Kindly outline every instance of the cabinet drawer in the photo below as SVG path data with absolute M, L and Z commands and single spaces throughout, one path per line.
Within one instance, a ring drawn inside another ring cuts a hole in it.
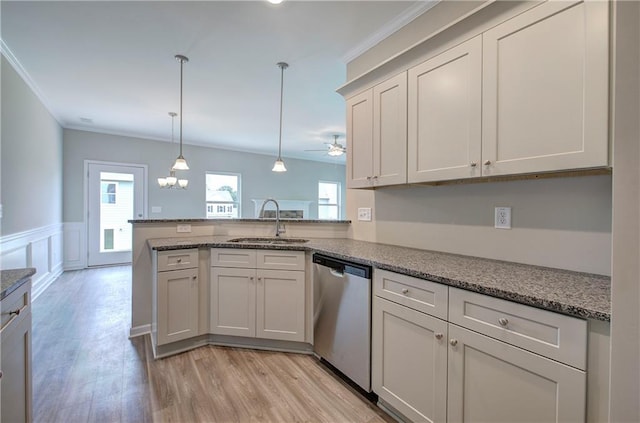
M 375 269 L 374 273 L 374 293 L 378 296 L 445 320 L 447 319 L 448 296 L 448 286 L 417 278 L 384 270 Z
M 449 288 L 449 321 L 456 324 L 525 349 L 584 370 L 586 366 L 587 322 L 580 319 L 484 295 L 454 288 Z
M 305 270 L 305 253 L 301 251 L 265 250 L 257 250 L 257 268 L 263 269 L 284 270 Z
M 18 320 L 18 316 L 26 312 L 30 304 L 30 297 L 31 281 L 26 282 L 6 297 L 0 302 L 1 318 L 1 324 L 0 326 L 2 330 L 13 320 Z M 13 313 L 12 312 L 16 312 L 19 311 L 19 314 Z
M 168 271 L 172 270 L 194 268 L 198 267 L 198 249 L 188 249 L 186 250 L 181 250 L 159 251 L 158 254 L 158 258 L 157 271 Z
M 211 249 L 211 266 L 220 267 L 249 268 L 256 268 L 256 250 L 248 249 L 237 249 L 231 248 L 229 249 Z

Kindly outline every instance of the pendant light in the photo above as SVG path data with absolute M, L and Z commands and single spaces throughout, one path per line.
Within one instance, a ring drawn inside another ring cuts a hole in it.
M 176 55 L 175 57 L 178 62 L 180 62 L 180 109 L 179 113 L 180 117 L 179 128 L 179 133 L 180 153 L 175 162 L 172 168 L 174 170 L 189 170 L 187 163 L 183 155 L 182 149 L 183 145 L 182 127 L 183 121 L 183 65 L 189 60 L 186 56 L 180 55 Z
M 276 64 L 281 70 L 281 79 L 280 102 L 280 118 L 279 137 L 278 156 L 276 160 L 272 169 L 273 172 L 286 172 L 286 168 L 281 156 L 282 132 L 282 126 L 283 104 L 283 80 L 284 70 L 288 68 L 288 64 L 284 62 L 280 62 Z
M 176 170 L 172 167 L 169 172 L 169 176 L 165 177 L 156 178 L 160 188 L 179 188 L 186 189 L 188 183 L 188 179 L 178 179 L 176 176 Z M 171 144 L 174 145 L 174 121 L 177 114 L 174 112 L 169 112 L 168 115 L 172 118 L 172 123 Z

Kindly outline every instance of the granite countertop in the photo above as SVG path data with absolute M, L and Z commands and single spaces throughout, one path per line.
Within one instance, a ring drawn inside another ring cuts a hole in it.
M 569 315 L 605 321 L 610 321 L 610 277 L 570 271 L 474 257 L 347 239 L 330 239 L 312 238 L 305 244 L 270 245 L 229 243 L 230 236 L 202 236 L 204 237 L 148 239 L 149 248 L 156 250 L 170 250 L 184 248 L 210 247 L 297 250 L 319 252 L 335 257 L 453 286 Z
M 36 273 L 36 268 L 24 268 L 22 269 L 14 269 L 0 270 L 1 282 L 0 301 L 6 297 L 11 293 L 27 282 L 30 277 Z
M 225 218 L 214 218 L 210 219 L 202 218 L 182 218 L 180 219 L 134 219 L 127 221 L 130 223 L 194 223 L 205 222 L 228 223 L 241 223 L 245 222 L 250 223 L 270 223 L 275 221 L 275 218 L 231 218 L 233 219 Z M 338 220 L 316 219 L 301 219 L 281 218 L 279 222 L 286 223 L 312 223 L 316 224 L 320 223 L 323 224 L 350 224 L 352 220 Z

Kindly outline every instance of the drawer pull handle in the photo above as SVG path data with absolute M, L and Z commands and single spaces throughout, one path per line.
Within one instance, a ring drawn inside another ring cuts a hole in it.
M 409 289 L 405 288 L 404 288 L 401 290 L 402 294 L 407 295 L 409 293 Z
M 507 318 L 500 318 L 499 317 L 498 322 L 501 326 L 505 327 L 507 326 L 509 322 Z
M 9 316 L 11 316 L 16 315 L 16 316 L 20 315 L 21 311 L 21 309 L 17 309 L 15 310 L 9 311 Z
M 458 341 L 457 339 L 453 338 L 451 339 L 450 340 L 450 345 L 455 347 L 457 345 Z
M 441 340 L 443 338 L 443 334 L 441 333 L 436 333 L 435 336 L 436 339 Z

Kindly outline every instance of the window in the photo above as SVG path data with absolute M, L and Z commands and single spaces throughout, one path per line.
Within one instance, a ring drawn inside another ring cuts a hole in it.
M 240 217 L 240 174 L 206 173 L 206 218 L 236 218 Z
M 320 181 L 318 187 L 318 219 L 325 219 L 336 220 L 340 219 L 340 204 L 341 192 L 340 183 L 336 182 L 332 182 Z
M 107 182 L 101 181 L 101 198 L 102 196 L 101 204 L 116 204 L 116 182 Z

